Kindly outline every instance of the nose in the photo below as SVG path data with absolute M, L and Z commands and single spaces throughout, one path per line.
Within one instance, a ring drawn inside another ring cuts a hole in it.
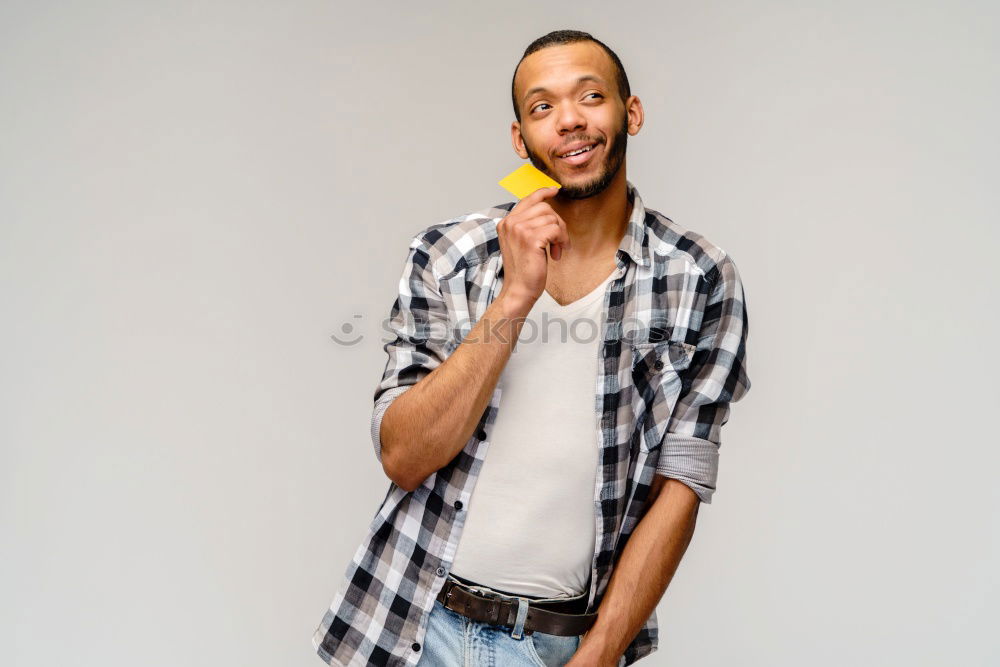
M 558 112 L 557 125 L 557 130 L 561 133 L 573 132 L 585 128 L 586 124 L 585 116 L 572 104 L 566 104 L 561 106 Z

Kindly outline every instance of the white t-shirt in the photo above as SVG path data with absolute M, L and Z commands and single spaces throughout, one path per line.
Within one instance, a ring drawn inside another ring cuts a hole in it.
M 469 502 L 465 522 L 451 570 L 456 575 L 495 589 L 537 597 L 572 597 L 587 591 L 597 531 L 595 497 L 598 474 L 600 435 L 596 380 L 599 349 L 602 339 L 604 295 L 614 272 L 586 296 L 562 307 L 545 290 L 525 320 L 516 345 L 500 377 L 501 400 L 484 464 Z

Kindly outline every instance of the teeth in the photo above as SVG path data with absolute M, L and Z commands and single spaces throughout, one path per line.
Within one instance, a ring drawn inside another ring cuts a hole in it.
M 585 152 L 592 149 L 593 146 L 588 146 L 573 152 L 565 154 L 561 157 L 567 157 Z

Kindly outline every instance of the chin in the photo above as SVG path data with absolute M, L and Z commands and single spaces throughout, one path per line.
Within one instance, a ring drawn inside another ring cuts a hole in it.
M 582 199 L 597 195 L 606 190 L 610 183 L 610 179 L 606 179 L 606 174 L 602 174 L 594 178 L 577 183 L 563 183 L 559 195 L 569 199 Z

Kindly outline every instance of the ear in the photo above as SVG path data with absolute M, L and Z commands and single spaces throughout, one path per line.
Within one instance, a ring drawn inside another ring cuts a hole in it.
M 522 135 L 520 129 L 520 122 L 514 121 L 511 126 L 511 138 L 513 147 L 516 153 L 520 158 L 525 159 L 529 157 L 527 152 L 525 149 Z
M 632 95 L 626 101 L 625 110 L 628 117 L 628 133 L 632 136 L 636 135 L 639 131 L 644 121 L 644 113 L 641 101 L 636 95 Z

